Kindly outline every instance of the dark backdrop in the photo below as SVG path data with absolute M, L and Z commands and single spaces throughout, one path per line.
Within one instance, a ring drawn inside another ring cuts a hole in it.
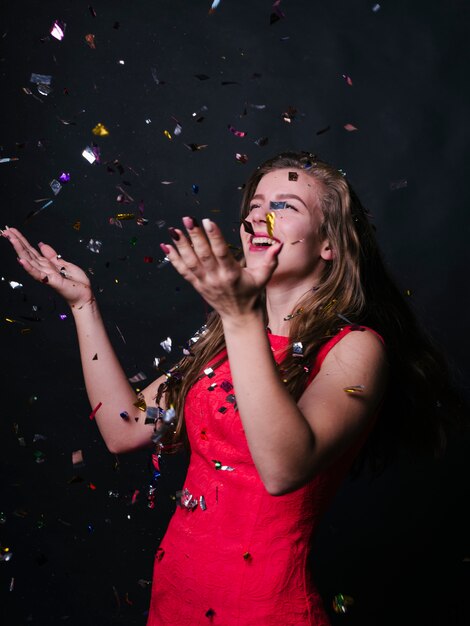
M 48 0 L 42 3 L 18 0 L 2 8 L 2 157 L 19 159 L 0 164 L 3 223 L 21 228 L 32 242 L 50 242 L 63 256 L 90 270 L 112 341 L 129 377 L 143 371 L 149 381 L 156 376 L 152 359 L 166 355 L 159 343 L 169 335 L 174 345 L 169 361 L 178 359 L 183 344 L 204 321 L 207 308 L 169 266 L 161 266 L 160 242 L 168 241 L 167 228 L 186 214 L 215 219 L 236 247 L 240 188 L 252 168 L 281 149 L 313 150 L 346 172 L 374 219 L 387 263 L 423 324 L 441 345 L 467 395 L 468 245 L 468 28 L 470 13 L 468 2 L 384 0 L 378 8 L 370 0 L 286 1 L 276 8 L 264 0 L 223 0 L 212 15 L 207 0 L 109 1 Z M 1 243 L 1 320 L 2 378 L 0 543 L 13 557 L 0 563 L 1 620 L 7 625 L 40 624 L 145 624 L 153 557 L 174 505 L 174 494 L 184 478 L 185 462 L 181 457 L 164 459 L 154 510 L 147 508 L 146 493 L 150 476 L 147 451 L 116 459 L 107 452 L 92 421 L 82 381 L 73 323 L 64 304 L 48 289 L 26 277 L 6 242 Z M 454 441 L 445 461 L 398 460 L 378 479 L 347 482 L 324 520 L 315 545 L 314 571 L 334 624 L 370 626 L 398 624 L 468 624 L 468 481 L 467 444 Z M 333 613 L 330 603 L 337 592 L 353 596 L 355 604 L 344 616 Z M 50 92 L 30 82 L 32 72 L 51 76 Z M 48 34 L 54 19 L 67 23 L 62 42 Z M 65 171 L 72 177 L 55 196 L 49 184 Z M 96 144 L 101 162 L 88 164 L 81 151 Z M 135 218 L 117 225 L 109 221 L 118 213 L 133 213 Z M 83 451 L 84 466 L 72 466 L 72 451 Z M 98 122 L 109 130 L 108 137 L 91 134 Z M 89 250 L 90 240 L 102 242 L 99 252 Z M 229 125 L 248 134 L 243 139 L 230 132 Z M 237 162 L 236 153 L 247 155 L 248 163 Z M 94 34 L 95 49 L 84 39 Z

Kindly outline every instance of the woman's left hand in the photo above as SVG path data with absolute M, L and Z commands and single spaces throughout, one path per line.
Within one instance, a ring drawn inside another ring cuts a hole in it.
M 188 233 L 189 239 L 180 229 L 170 228 L 169 232 L 173 240 L 173 246 L 161 244 L 162 249 L 174 267 L 220 315 L 222 319 L 235 318 L 251 313 L 257 308 L 259 296 L 275 270 L 282 244 L 275 244 L 264 252 L 263 263 L 257 264 L 256 268 L 243 267 L 234 258 L 217 225 L 209 219 L 203 219 L 203 228 L 199 227 L 193 217 L 183 217 L 183 223 Z

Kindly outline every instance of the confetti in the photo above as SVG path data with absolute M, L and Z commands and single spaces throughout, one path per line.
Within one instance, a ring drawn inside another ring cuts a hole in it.
M 59 20 L 55 20 L 51 28 L 50 33 L 53 37 L 60 41 L 64 38 L 65 34 L 65 30 L 66 24 L 59 21 Z
M 380 10 L 381 6 L 381 5 L 377 3 L 372 6 L 372 10 L 375 14 L 376 13 Z
M 90 164 L 93 164 L 97 159 L 94 150 L 90 147 L 88 146 L 83 150 L 82 155 Z
M 214 12 L 219 5 L 220 4 L 220 0 L 213 0 L 209 13 L 210 14 Z
M 146 374 L 142 372 L 138 372 L 137 374 L 129 378 L 128 377 L 129 382 L 134 383 L 142 381 L 146 379 L 147 378 Z
M 166 137 L 170 140 L 172 140 L 172 137 L 169 131 L 168 130 L 164 130 L 164 133 L 163 133 L 165 137 Z
M 343 391 L 350 394 L 355 394 L 362 393 L 365 389 L 364 385 L 354 385 L 352 386 L 343 388 Z
M 70 181 L 71 177 L 70 173 L 66 172 L 62 172 L 59 177 L 59 181 L 64 184 Z
M 229 392 L 233 389 L 233 386 L 231 382 L 227 380 L 225 380 L 220 383 L 220 387 L 226 392 L 228 393 Z
M 287 205 L 287 202 L 285 201 L 270 201 L 270 208 L 272 211 L 285 209 Z
M 295 313 L 291 314 L 288 315 L 283 318 L 285 320 L 283 321 L 288 321 L 302 314 L 303 310 L 303 308 L 299 308 Z
M 89 417 L 90 420 L 93 420 L 97 412 L 102 405 L 102 404 L 100 401 L 98 404 L 93 410 L 90 414 Z
M 352 80 L 351 77 L 345 74 L 342 75 L 342 76 L 346 83 L 350 86 L 354 85 Z
M 119 213 L 114 216 L 115 218 L 116 219 L 120 221 L 127 220 L 131 220 L 135 218 L 135 214 L 133 213 Z
M 297 181 L 298 179 L 298 173 L 294 172 L 289 172 L 288 175 L 288 180 L 291 181 Z
M 62 187 L 61 183 L 58 180 L 54 179 L 50 182 L 50 185 L 52 192 L 56 195 L 61 191 Z
M 316 134 L 317 136 L 323 134 L 327 132 L 331 129 L 331 126 L 329 125 L 325 127 L 316 132 Z
M 92 252 L 95 253 L 100 253 L 102 246 L 102 242 L 98 240 L 90 239 L 86 247 Z
M 82 450 L 72 451 L 72 463 L 74 467 L 80 466 L 84 466 L 84 462 Z
M 202 74 L 195 74 L 194 76 L 200 80 L 202 81 L 206 80 L 210 78 L 208 75 Z
M 194 498 L 190 491 L 186 487 L 181 491 L 176 491 L 176 502 L 179 507 L 191 510 L 195 509 L 198 505 L 198 500 Z
M 189 144 L 184 144 L 188 149 L 194 152 L 194 151 L 198 151 L 206 148 L 209 146 L 206 144 L 198 144 L 193 143 Z
M 13 554 L 8 547 L 1 547 L 0 550 L 0 562 L 6 562 L 10 561 L 13 556 Z
M 244 219 L 243 218 L 242 223 L 243 225 L 245 230 L 248 234 L 255 235 L 255 232 L 251 223 Z
M 0 164 L 7 163 L 20 160 L 16 157 L 6 157 L 0 159 Z
M 294 357 L 304 356 L 303 355 L 303 346 L 302 342 L 298 341 L 299 342 L 293 342 L 293 347 L 292 345 L 293 351 L 292 353 Z
M 95 35 L 90 33 L 85 36 L 85 39 L 87 43 L 91 49 L 96 49 L 95 40 Z
M 343 613 L 343 614 L 347 612 L 350 606 L 354 605 L 354 600 L 351 596 L 347 596 L 342 594 L 337 594 L 334 598 L 332 604 L 333 608 L 336 613 Z
M 172 348 L 172 341 L 170 337 L 167 337 L 166 339 L 160 342 L 160 346 L 168 353 L 171 352 Z
M 244 164 L 248 161 L 248 157 L 246 154 L 236 153 L 235 156 L 236 160 L 241 163 Z
M 204 511 L 207 509 L 207 505 L 205 499 L 203 495 L 202 494 L 199 498 L 199 505 L 201 510 Z
M 101 136 L 101 137 L 109 135 L 109 132 L 105 126 L 101 123 L 97 123 L 95 127 L 92 129 L 92 133 L 97 136 Z
M 232 466 L 222 465 L 222 463 L 220 461 L 216 460 L 212 460 L 213 464 L 214 462 L 215 468 L 216 470 L 225 471 L 234 471 L 235 468 L 231 467 Z
M 270 212 L 266 214 L 266 220 L 267 232 L 268 236 L 272 238 L 273 236 L 275 220 L 275 214 L 272 212 Z
M 30 78 L 30 82 L 31 82 L 38 85 L 44 85 L 51 86 L 52 76 L 48 75 L 44 75 L 40 74 L 32 73 Z
M 358 128 L 353 125 L 354 124 L 348 123 L 344 125 L 345 130 L 349 131 L 347 132 L 352 132 L 358 130 Z
M 216 375 L 215 374 L 214 370 L 210 367 L 209 367 L 204 370 L 204 374 L 210 378 L 211 378 Z
M 248 133 L 246 132 L 237 130 L 235 127 L 229 124 L 228 123 L 228 128 L 232 134 L 233 134 L 237 137 L 245 137 Z

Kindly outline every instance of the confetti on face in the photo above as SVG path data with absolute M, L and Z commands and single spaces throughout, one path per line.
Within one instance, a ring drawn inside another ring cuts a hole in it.
M 228 128 L 232 134 L 233 134 L 237 137 L 244 137 L 248 134 L 246 132 L 237 130 L 235 127 L 229 124 L 228 127 Z
M 286 201 L 281 201 L 275 202 L 277 201 L 271 201 L 270 203 L 270 207 L 271 211 L 286 209 L 287 203 Z
M 268 236 L 272 238 L 273 236 L 275 221 L 275 214 L 274 212 L 270 212 L 266 214 L 266 223 Z
M 97 136 L 105 136 L 109 135 L 109 131 L 107 129 L 102 123 L 98 123 L 92 130 L 92 133 Z
M 358 394 L 363 393 L 364 389 L 365 389 L 364 385 L 354 385 L 352 386 L 343 388 L 343 392 L 344 391 L 349 394 Z
M 253 235 L 255 234 L 253 227 L 251 223 L 244 219 L 243 218 L 242 223 L 243 225 L 245 230 L 248 234 Z
M 291 181 L 297 181 L 298 179 L 298 173 L 296 172 L 289 172 L 288 175 L 288 180 Z
M 90 33 L 85 36 L 85 39 L 87 43 L 91 49 L 96 49 L 95 40 L 95 35 Z

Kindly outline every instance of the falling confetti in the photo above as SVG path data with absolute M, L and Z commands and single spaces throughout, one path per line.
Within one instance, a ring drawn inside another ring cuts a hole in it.
M 108 130 L 102 123 L 98 123 L 92 130 L 92 133 L 97 136 L 101 136 L 101 137 L 109 135 L 109 131 Z
M 83 150 L 82 155 L 90 164 L 93 164 L 97 159 L 95 153 L 91 147 L 88 146 Z
M 172 341 L 170 337 L 167 337 L 166 339 L 160 342 L 161 347 L 167 352 L 171 352 L 172 348 Z
M 248 156 L 245 154 L 236 153 L 235 156 L 236 160 L 241 163 L 244 164 L 248 161 Z
M 56 195 L 61 191 L 62 187 L 61 183 L 58 180 L 54 179 L 50 182 L 50 185 L 52 192 Z
M 342 75 L 342 76 L 346 83 L 350 86 L 354 85 L 352 80 L 351 77 L 345 74 Z
M 350 606 L 354 605 L 354 599 L 350 596 L 345 595 L 341 594 L 337 594 L 334 598 L 332 604 L 333 608 L 336 613 L 343 614 L 347 612 Z
M 53 37 L 60 41 L 64 38 L 65 34 L 65 27 L 66 27 L 65 23 L 59 22 L 61 21 L 56 20 L 51 28 L 50 33 Z
M 72 463 L 74 467 L 80 466 L 84 466 L 84 460 L 82 450 L 72 451 Z
M 345 130 L 346 130 L 349 132 L 357 131 L 359 129 L 353 125 L 354 124 L 348 123 L 344 125 Z
M 237 137 L 244 137 L 248 134 L 246 132 L 238 130 L 233 126 L 229 124 L 228 123 L 228 128 L 232 134 L 233 134 Z
M 90 33 L 85 36 L 85 39 L 87 43 L 91 49 L 96 49 L 95 40 L 95 35 Z
M 361 393 L 364 391 L 365 387 L 364 385 L 354 385 L 352 386 L 343 388 L 343 391 L 350 394 L 356 394 Z

